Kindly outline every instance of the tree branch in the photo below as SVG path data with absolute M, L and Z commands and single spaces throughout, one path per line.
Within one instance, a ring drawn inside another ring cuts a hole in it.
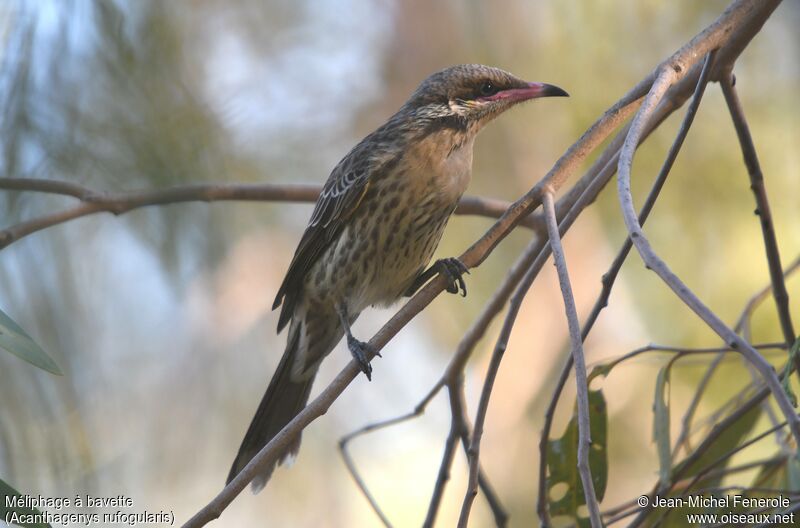
M 675 443 L 675 455 L 678 448 L 687 441 L 693 418 L 703 394 L 717 368 L 721 362 L 724 354 L 718 354 L 706 370 L 682 419 L 681 431 Z M 771 284 L 768 284 L 750 298 L 733 328 L 736 333 L 740 333 L 746 340 L 750 341 L 749 322 L 753 312 L 769 294 L 771 290 Z M 800 268 L 800 255 L 783 271 L 784 277 L 788 277 Z
M 480 265 L 502 239 L 541 203 L 542 192 L 546 188 L 557 189 L 580 165 L 633 111 L 633 105 L 649 88 L 652 78 L 648 76 L 601 116 L 562 156 L 544 178 L 522 197 L 512 204 L 498 221 L 459 258 L 469 269 Z M 230 503 L 258 473 L 260 468 L 274 462 L 280 450 L 285 448 L 308 424 L 323 414 L 360 372 L 356 361 L 351 361 L 317 397 L 312 401 L 271 440 L 230 483 L 207 505 L 191 518 L 183 527 L 188 528 L 203 526 L 220 515 Z M 378 332 L 369 342 L 369 350 L 379 353 L 389 340 L 415 316 L 425 308 L 444 289 L 444 278 L 437 277 L 415 294 Z
M 709 76 L 713 55 L 709 54 L 699 75 L 692 99 L 678 133 L 670 149 L 670 153 L 664 163 L 646 199 L 639 216 L 640 223 L 644 224 L 652 210 L 696 114 Z M 548 442 L 557 404 L 567 380 L 572 365 L 573 357 L 569 356 L 557 382 L 549 405 L 547 409 L 539 446 L 540 452 L 539 489 L 537 509 L 541 522 L 546 526 L 550 525 L 547 501 L 547 470 L 546 466 L 548 447 Z M 583 328 L 582 341 L 585 341 L 603 309 L 607 306 L 614 283 L 632 247 L 631 237 L 627 237 L 607 272 L 603 275 L 601 292 Z M 681 103 L 676 102 L 686 90 L 677 90 L 659 109 L 640 139 L 639 144 Z M 610 160 L 614 164 L 608 169 L 609 177 L 613 174 L 619 158 L 618 154 Z M 625 133 L 618 136 L 620 148 L 628 132 L 626 128 Z
M 730 73 L 721 80 L 722 90 L 735 127 L 748 173 L 757 208 L 755 213 L 759 216 L 773 293 L 780 322 L 786 343 L 790 346 L 794 343 L 796 337 L 789 308 L 789 298 L 785 283 L 779 250 L 770 207 L 766 192 L 764 180 L 754 143 L 734 83 L 734 76 Z M 795 369 L 800 376 L 800 358 L 795 357 Z
M 517 285 L 523 278 L 527 289 L 538 274 L 549 254 L 550 248 L 541 238 L 533 239 L 518 260 L 512 265 L 502 283 L 485 305 L 481 313 L 465 333 L 442 376 L 413 411 L 402 416 L 368 425 L 344 437 L 339 443 L 343 447 L 355 437 L 385 427 L 394 425 L 421 415 L 430 401 L 446 385 L 451 396 L 459 388 L 463 389 L 463 370 L 477 343 L 508 300 Z M 567 210 L 561 226 L 565 233 L 584 209 L 593 202 L 614 174 L 618 155 L 625 134 L 620 132 L 585 174 L 557 204 L 556 210 Z M 489 489 L 479 468 L 478 485 L 484 492 L 499 526 L 505 525 L 506 515 Z M 673 105 L 665 105 L 664 118 L 684 102 L 685 96 L 678 94 L 672 101 Z M 359 487 L 363 489 L 363 483 L 349 456 L 345 455 L 345 462 Z M 469 436 L 466 425 L 462 436 L 465 452 L 468 452 Z M 451 419 L 451 427 L 461 422 L 466 424 L 465 419 L 454 415 Z M 446 481 L 438 480 L 434 493 L 435 498 Z M 443 464 L 449 454 L 449 436 L 443 458 Z M 376 506 L 370 496 L 365 494 L 371 505 Z M 432 500 L 431 505 L 438 507 L 438 503 Z M 538 221 L 542 215 L 535 215 Z M 581 190 L 581 194 L 576 193 L 576 189 Z
M 321 185 L 299 184 L 274 184 L 270 183 L 252 184 L 223 184 L 219 183 L 182 185 L 161 189 L 120 192 L 100 192 L 81 185 L 65 181 L 29 178 L 0 178 L 0 189 L 12 191 L 24 191 L 67 196 L 81 200 L 78 205 L 15 224 L 0 231 L 0 249 L 38 231 L 82 217 L 99 213 L 107 212 L 118 216 L 144 207 L 183 203 L 231 201 L 306 202 L 315 203 L 321 190 Z M 463 196 L 454 214 L 482 216 L 496 219 L 501 217 L 511 205 L 507 201 L 473 196 Z M 539 231 L 544 228 L 541 219 L 532 214 L 521 219 L 519 225 Z
M 578 417 L 578 431 L 579 437 L 577 455 L 578 468 L 583 486 L 585 501 L 589 511 L 589 517 L 593 528 L 601 528 L 602 524 L 589 463 L 589 450 L 591 446 L 590 429 L 590 415 L 588 399 L 588 384 L 582 344 L 581 332 L 565 259 L 561 245 L 560 237 L 551 193 L 545 193 L 543 201 L 551 248 L 561 287 L 569 330 L 576 381 Z
M 654 252 L 643 232 L 635 212 L 630 187 L 631 166 L 639 138 L 650 115 L 667 90 L 675 81 L 691 59 L 680 52 L 676 56 L 661 67 L 652 88 L 635 117 L 621 153 L 618 169 L 618 193 L 624 219 L 634 245 L 647 266 L 658 274 L 661 278 L 687 306 L 691 309 L 729 345 L 739 350 L 759 371 L 766 381 L 783 412 L 796 439 L 800 445 L 800 423 L 772 368 L 756 350 L 729 328 L 710 310 L 689 289 Z

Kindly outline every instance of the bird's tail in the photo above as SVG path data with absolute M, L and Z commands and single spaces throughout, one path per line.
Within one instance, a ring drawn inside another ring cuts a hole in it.
M 316 369 L 302 381 L 292 381 L 292 367 L 296 358 L 300 341 L 300 325 L 292 325 L 286 349 L 253 418 L 230 470 L 226 483 L 230 482 L 275 435 L 304 408 L 307 402 L 316 373 Z M 258 492 L 268 481 L 276 465 L 297 454 L 301 439 L 299 434 L 280 454 L 276 462 L 265 468 L 252 482 L 253 491 Z

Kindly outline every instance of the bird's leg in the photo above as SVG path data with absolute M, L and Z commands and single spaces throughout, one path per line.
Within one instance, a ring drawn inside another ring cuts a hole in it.
M 367 377 L 370 382 L 371 380 L 372 368 L 367 357 L 371 350 L 368 343 L 358 340 L 352 335 L 349 318 L 347 310 L 342 304 L 337 307 L 337 312 L 346 335 L 348 347 L 352 355 L 359 365 L 362 371 Z M 375 354 L 380 357 L 380 353 Z
M 463 277 L 464 273 L 469 274 L 469 269 L 456 256 L 437 260 L 430 268 L 420 274 L 414 281 L 406 292 L 406 296 L 411 296 L 422 286 L 435 275 L 440 274 L 444 276 L 446 280 L 446 291 L 455 294 L 461 291 L 462 297 L 466 297 L 466 286 Z

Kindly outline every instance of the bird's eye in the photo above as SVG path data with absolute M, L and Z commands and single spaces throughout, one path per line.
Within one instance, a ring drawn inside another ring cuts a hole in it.
M 495 86 L 491 81 L 486 81 L 481 84 L 479 91 L 482 96 L 490 96 L 495 94 L 499 90 Z

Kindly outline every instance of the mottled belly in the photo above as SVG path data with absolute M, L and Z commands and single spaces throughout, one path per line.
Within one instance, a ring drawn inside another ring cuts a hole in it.
M 405 294 L 416 278 L 429 263 L 439 243 L 453 207 L 444 208 L 431 206 L 418 208 L 396 218 L 380 247 L 374 287 L 372 292 L 368 293 L 363 301 L 369 305 L 375 304 L 384 305 L 392 303 Z
M 357 314 L 371 305 L 388 305 L 402 297 L 432 258 L 455 204 L 446 203 L 434 193 L 421 196 L 398 195 L 375 201 L 355 215 L 337 239 L 326 250 L 309 275 L 308 280 L 314 281 L 313 294 L 319 301 L 327 303 L 344 303 L 351 314 Z

